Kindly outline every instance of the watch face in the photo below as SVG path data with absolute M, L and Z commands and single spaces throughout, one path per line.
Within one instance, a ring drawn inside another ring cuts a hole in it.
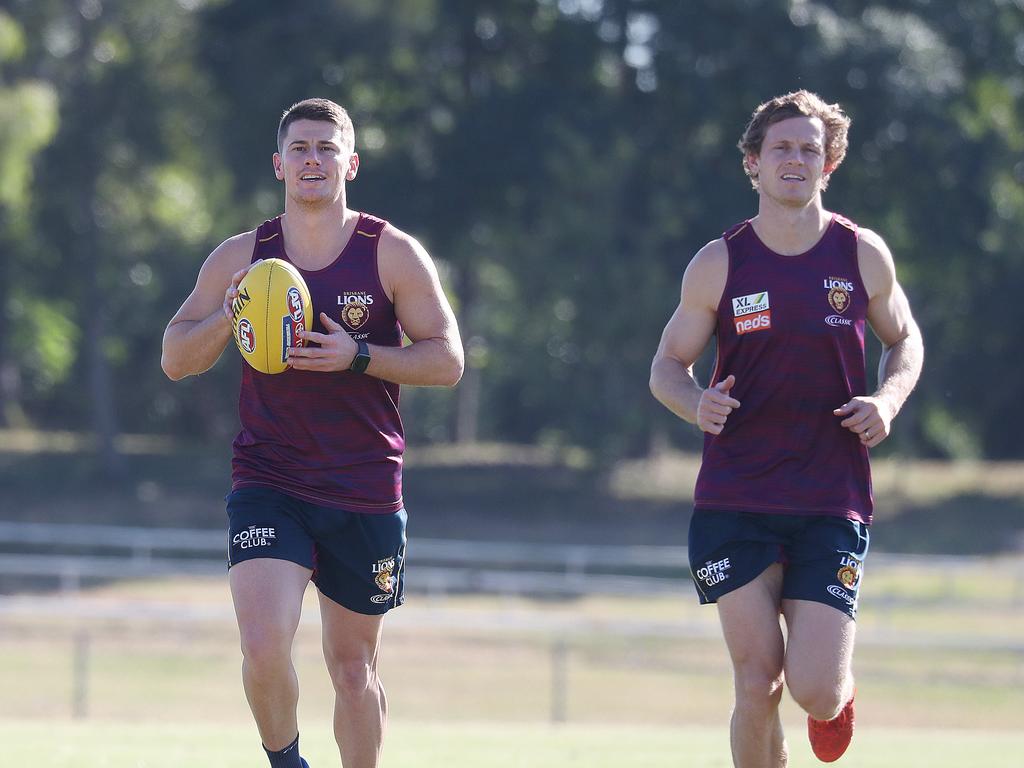
M 364 373 L 370 363 L 370 357 L 367 346 L 365 342 L 360 342 L 358 351 L 354 357 L 350 367 L 351 372 Z

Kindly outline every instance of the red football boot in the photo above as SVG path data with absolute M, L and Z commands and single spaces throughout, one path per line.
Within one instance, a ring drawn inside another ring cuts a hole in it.
M 844 754 L 852 739 L 855 724 L 854 709 L 854 696 L 849 701 L 835 718 L 828 720 L 816 720 L 808 715 L 808 735 L 812 750 L 817 758 L 823 762 L 833 762 L 837 760 Z

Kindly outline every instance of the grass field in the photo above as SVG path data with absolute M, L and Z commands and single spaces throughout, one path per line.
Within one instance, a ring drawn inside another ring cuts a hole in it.
M 513 725 L 472 722 L 455 724 L 400 722 L 391 725 L 384 753 L 384 765 L 408 768 L 621 768 L 632 765 L 647 768 L 726 768 L 730 765 L 725 728 Z M 40 768 L 181 768 L 188 766 L 247 768 L 266 764 L 251 727 L 240 725 L 90 723 L 15 721 L 0 721 L 0 741 L 4 746 L 4 765 Z M 838 766 L 865 768 L 1018 768 L 1024 747 L 1024 735 L 978 731 L 862 729 Z M 305 725 L 301 749 L 314 768 L 340 765 L 326 721 Z M 798 728 L 790 728 L 790 767 L 795 768 L 818 766 Z
M 413 594 L 409 604 L 388 618 L 382 668 L 394 720 L 385 749 L 385 765 L 406 768 L 564 768 L 729 766 L 727 724 L 731 701 L 730 673 L 713 609 L 696 607 L 688 594 L 638 599 L 597 597 L 561 601 L 489 596 L 435 597 Z M 155 768 L 187 766 L 255 766 L 264 764 L 238 681 L 239 657 L 226 586 L 222 578 L 112 583 L 71 596 L 25 595 L 0 602 L 0 766 L 31 765 L 35 768 Z M 1012 592 L 989 591 L 986 605 L 973 600 L 932 602 L 926 588 L 935 575 L 928 563 L 896 572 L 893 583 L 915 600 L 887 600 L 886 578 L 878 579 L 876 599 L 864 605 L 856 667 L 859 682 L 857 738 L 840 766 L 916 768 L 1018 767 L 1024 747 L 1020 713 L 1024 710 L 1024 620 Z M 302 687 L 300 706 L 304 750 L 314 768 L 338 765 L 328 720 L 333 698 L 322 664 L 312 589 L 294 652 Z M 782 706 L 794 768 L 819 765 L 808 752 L 801 713 L 787 696 Z M 82 716 L 75 720 L 75 644 L 88 637 Z M 986 578 L 983 570 L 960 573 L 967 595 Z M 554 724 L 558 691 L 564 723 Z
M 385 766 L 407 768 L 727 767 L 731 677 L 714 610 L 696 606 L 691 585 L 683 583 L 675 595 L 536 600 L 488 595 L 435 597 L 411 592 L 409 604 L 388 617 L 381 666 L 394 719 L 385 752 Z M 905 465 L 877 461 L 876 487 L 883 499 L 874 544 L 933 554 L 882 566 L 883 558 L 869 560 L 858 627 L 858 735 L 842 765 L 866 768 L 998 768 L 1024 765 L 1024 559 L 1019 555 L 1024 507 L 1024 465 Z M 68 596 L 51 593 L 0 596 L 0 767 L 30 765 L 36 768 L 163 768 L 265 765 L 239 684 L 237 637 L 224 578 L 109 583 Z M 414 536 L 499 539 L 527 533 L 532 540 L 575 541 L 585 529 L 596 543 L 685 543 L 679 502 L 692 486 L 692 456 L 619 466 L 605 487 L 588 470 L 562 465 L 559 458 L 473 448 L 473 465 L 459 452 L 433 451 L 411 461 L 410 498 L 415 497 Z M 0 446 L 0 482 L 12 504 L 12 519 L 210 526 L 221 523 L 224 466 L 187 459 L 171 444 L 126 441 L 123 446 L 131 466 L 132 482 L 100 489 L 81 461 L 82 444 L 67 442 Z M 315 768 L 339 765 L 328 722 L 333 697 L 323 667 L 313 591 L 294 651 L 302 688 L 303 750 Z M 783 708 L 794 768 L 820 765 L 810 756 L 799 711 L 786 696 Z M 934 553 L 1002 553 L 963 567 Z M 488 499 L 488 519 L 479 514 L 481 499 Z M 39 498 L 38 487 L 52 488 L 53 495 Z

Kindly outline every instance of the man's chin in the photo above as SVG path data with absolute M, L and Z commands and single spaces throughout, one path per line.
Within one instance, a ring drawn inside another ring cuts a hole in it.
M 336 203 L 339 198 L 320 194 L 312 194 L 293 193 L 290 198 L 294 203 L 304 209 L 311 210 L 311 211 L 331 208 Z
M 814 202 L 815 196 L 808 197 L 804 194 L 793 194 L 789 195 L 777 195 L 773 196 L 774 201 L 781 206 L 787 208 L 797 210 L 806 208 Z

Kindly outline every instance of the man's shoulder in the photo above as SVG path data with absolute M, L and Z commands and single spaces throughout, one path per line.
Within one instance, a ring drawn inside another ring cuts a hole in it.
M 713 312 L 720 302 L 728 279 L 729 257 L 727 244 L 722 237 L 709 242 L 698 251 L 688 265 L 684 274 L 682 285 L 682 300 L 687 306 L 704 307 Z
M 728 245 L 724 236 L 707 243 L 697 251 L 687 268 L 687 273 L 697 277 L 718 277 L 727 273 L 729 260 Z
M 224 269 L 229 269 L 233 272 L 243 267 L 251 261 L 255 248 L 258 230 L 254 229 L 249 231 L 237 234 L 228 238 L 218 245 L 210 254 L 207 260 L 208 264 Z
M 857 249 L 857 259 L 862 279 L 868 291 L 869 296 L 887 292 L 896 279 L 895 264 L 890 250 L 882 237 L 870 229 L 860 228 L 858 232 Z
M 389 222 L 383 222 L 387 225 L 380 230 L 378 249 L 379 257 L 398 264 L 409 262 L 416 262 L 429 261 L 429 256 L 423 245 L 412 235 L 400 229 Z

